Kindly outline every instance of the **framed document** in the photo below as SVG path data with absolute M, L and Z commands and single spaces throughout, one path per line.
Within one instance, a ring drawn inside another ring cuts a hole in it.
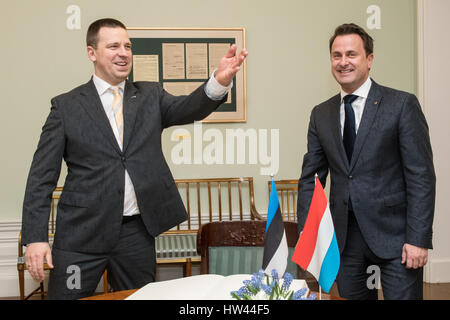
M 133 68 L 130 74 L 130 81 L 158 81 L 166 91 L 174 95 L 184 95 L 189 94 L 210 78 L 213 72 L 217 67 L 221 57 L 225 54 L 231 44 L 236 44 L 238 53 L 245 47 L 245 28 L 143 28 L 129 27 L 128 32 L 132 43 L 133 57 Z M 228 95 L 228 100 L 202 122 L 246 122 L 246 61 L 233 80 L 233 86 Z

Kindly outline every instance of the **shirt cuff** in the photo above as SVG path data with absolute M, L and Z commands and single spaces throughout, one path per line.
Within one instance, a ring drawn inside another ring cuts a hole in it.
M 216 71 L 215 69 L 210 78 L 205 86 L 205 92 L 206 94 L 211 100 L 218 101 L 222 100 L 223 98 L 232 87 L 233 85 L 233 80 L 227 87 L 220 85 L 222 84 L 218 83 L 214 76 Z

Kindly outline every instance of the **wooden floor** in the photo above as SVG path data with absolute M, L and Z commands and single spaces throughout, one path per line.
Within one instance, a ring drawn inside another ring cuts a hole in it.
M 436 284 L 424 283 L 423 288 L 423 296 L 424 300 L 450 300 L 450 283 L 442 283 Z M 332 287 L 330 291 L 331 295 L 339 295 L 337 289 L 336 282 Z M 383 295 L 381 290 L 379 290 L 378 295 L 378 300 L 383 300 Z
M 444 283 L 434 284 L 424 283 L 424 291 L 423 289 L 424 300 L 450 300 L 450 283 Z M 0 298 L 0 300 L 18 300 L 20 297 L 7 297 L 5 298 Z M 29 299 L 31 300 L 41 300 L 40 294 Z M 338 295 L 334 288 L 332 288 L 330 294 Z M 379 293 L 379 299 L 383 299 L 381 291 Z
M 425 301 L 426 300 L 450 300 L 450 283 L 446 283 L 434 284 L 424 283 L 424 292 L 423 292 Z
M 423 292 L 424 300 L 450 300 L 450 283 L 446 283 L 434 284 L 424 283 Z M 381 290 L 380 289 L 379 294 L 379 299 L 383 299 Z

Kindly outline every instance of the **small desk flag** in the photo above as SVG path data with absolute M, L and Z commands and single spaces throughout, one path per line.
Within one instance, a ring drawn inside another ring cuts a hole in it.
M 293 261 L 305 270 L 309 271 L 317 280 L 323 290 L 328 293 L 332 285 L 336 278 L 340 264 L 340 255 L 338 247 L 332 219 L 325 193 L 318 177 L 316 175 L 316 180 L 314 192 L 306 221 L 302 232 L 296 246 L 292 259 Z
M 286 235 L 279 205 L 279 201 L 274 180 L 272 179 L 266 227 L 265 241 L 264 246 L 263 263 L 262 268 L 264 269 L 266 274 L 271 275 L 273 269 L 276 269 L 281 278 L 284 274 L 287 266 L 288 258 L 288 248 Z

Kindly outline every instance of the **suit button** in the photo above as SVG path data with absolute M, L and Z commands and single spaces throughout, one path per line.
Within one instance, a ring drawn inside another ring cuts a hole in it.
M 121 158 L 122 163 L 123 162 L 127 161 L 126 160 L 126 159 L 123 155 Z
M 350 180 L 354 178 L 352 177 L 354 176 L 350 175 L 348 177 Z

